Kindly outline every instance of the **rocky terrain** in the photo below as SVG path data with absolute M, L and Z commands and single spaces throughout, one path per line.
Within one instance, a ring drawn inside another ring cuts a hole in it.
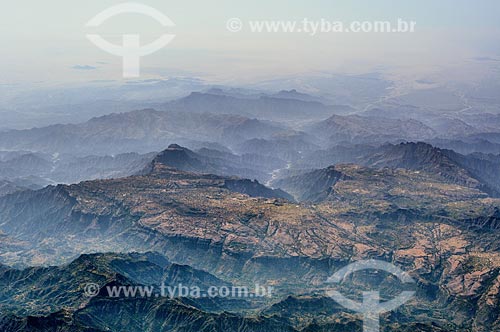
M 408 272 L 415 281 L 416 297 L 404 306 L 381 317 L 383 331 L 457 331 L 480 332 L 500 330 L 500 223 L 499 136 L 493 131 L 498 119 L 491 115 L 486 122 L 464 114 L 459 117 L 433 115 L 401 118 L 393 108 L 358 110 L 348 105 L 334 105 L 326 99 L 290 90 L 269 94 L 215 88 L 166 103 L 156 103 L 155 109 L 109 114 L 81 123 L 0 132 L 0 330 L 8 332 L 41 331 L 123 331 L 198 331 L 291 331 L 295 332 L 362 331 L 360 316 L 344 308 L 326 294 L 333 286 L 325 282 L 334 272 L 354 261 L 373 258 L 390 262 Z M 218 298 L 112 297 L 105 293 L 109 286 L 156 286 L 160 283 L 202 286 L 267 285 L 275 289 L 270 297 L 237 299 Z M 354 275 L 341 289 L 359 300 L 362 291 L 380 287 L 383 297 L 389 299 L 401 288 L 389 274 Z M 100 292 L 94 297 L 86 297 L 84 286 L 89 282 L 97 284 Z
M 342 163 L 354 163 L 374 168 L 408 169 L 417 171 L 421 171 L 438 176 L 443 181 L 471 187 L 476 187 L 493 196 L 500 196 L 500 185 L 497 175 L 500 171 L 500 159 L 498 155 L 478 153 L 463 155 L 450 150 L 437 148 L 429 144 L 421 142 L 405 142 L 398 144 L 385 144 L 380 146 L 364 145 L 336 146 L 330 149 L 314 151 L 305 155 L 293 165 L 296 170 L 308 170 L 316 168 L 323 168 L 333 164 Z
M 298 178 L 287 183 L 291 193 L 311 201 L 297 204 L 281 195 L 267 198 L 270 189 L 247 180 L 177 170 L 166 164 L 161 153 L 141 175 L 118 179 L 91 181 L 11 194 L 0 198 L 1 261 L 18 269 L 36 265 L 68 264 L 82 253 L 109 252 L 155 251 L 165 257 L 163 265 L 174 264 L 189 265 L 197 274 L 208 273 L 227 284 L 258 282 L 276 287 L 275 295 L 265 303 L 251 305 L 219 304 L 199 306 L 166 299 L 110 299 L 99 296 L 83 303 L 75 289 L 74 297 L 51 301 L 52 307 L 39 308 L 44 302 L 36 303 L 36 296 L 29 295 L 31 284 L 2 292 L 2 302 L 10 307 L 0 322 L 4 331 L 42 330 L 47 329 L 94 331 L 115 330 L 127 323 L 133 331 L 223 331 L 323 331 L 361 328 L 357 316 L 335 307 L 326 312 L 325 281 L 337 269 L 353 261 L 366 258 L 378 258 L 392 262 L 410 273 L 417 282 L 417 298 L 396 313 L 383 317 L 387 330 L 430 331 L 492 331 L 499 328 L 499 293 L 500 245 L 498 238 L 500 227 L 500 202 L 469 183 L 452 183 L 435 174 L 424 171 L 385 168 L 377 169 L 353 165 L 339 165 L 309 176 L 323 179 L 317 183 Z M 65 285 L 62 280 L 45 275 L 36 280 L 37 270 L 13 270 L 4 266 L 2 276 L 7 285 L 28 274 L 33 285 Z M 105 282 L 149 283 L 142 279 L 99 259 L 90 271 L 115 271 L 126 278 L 104 278 Z M 89 268 L 71 267 L 73 263 L 61 266 L 56 274 L 79 280 L 78 271 L 89 271 Z M 131 320 L 139 317 L 150 317 L 138 325 Z M 296 297 L 290 309 L 278 310 L 289 305 L 292 293 Z M 214 308 L 226 308 L 232 314 L 217 312 Z M 151 276 L 164 274 L 146 273 Z
M 274 157 L 248 153 L 241 155 L 236 155 L 229 152 L 225 152 L 211 149 L 203 148 L 196 152 L 176 144 L 170 146 L 155 157 L 151 165 L 152 166 L 156 163 L 162 163 L 184 171 L 202 173 L 208 173 L 229 176 L 238 176 L 243 178 L 268 180 L 273 169 L 285 167 L 286 162 L 281 159 Z
M 220 2 L 166 1 L 22 1 L 2 1 L 0 75 L 0 332 L 500 332 L 500 1 L 363 1 L 300 1 Z

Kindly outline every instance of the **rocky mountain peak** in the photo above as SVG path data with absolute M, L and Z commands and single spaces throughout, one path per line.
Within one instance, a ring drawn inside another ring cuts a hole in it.
M 368 158 L 366 165 L 378 168 L 384 167 L 395 168 L 402 168 L 419 171 L 424 171 L 439 176 L 448 181 L 462 185 L 473 187 L 477 187 L 480 183 L 465 169 L 456 161 L 456 155 L 447 150 L 443 150 L 426 143 L 420 142 L 416 143 L 410 142 L 408 143 L 402 143 L 395 145 L 387 145 L 378 152 Z

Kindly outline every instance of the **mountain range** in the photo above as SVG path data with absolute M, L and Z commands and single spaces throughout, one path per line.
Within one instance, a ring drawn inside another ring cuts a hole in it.
M 478 153 L 463 155 L 450 150 L 437 148 L 429 144 L 421 142 L 408 142 L 397 144 L 385 144 L 381 146 L 360 145 L 348 146 L 337 146 L 331 149 L 314 151 L 306 155 L 294 165 L 297 170 L 307 170 L 326 167 L 333 164 L 342 163 L 353 163 L 374 168 L 382 168 L 386 167 L 394 169 L 398 168 L 419 171 L 424 171 L 438 177 L 443 181 L 480 189 L 485 192 L 496 197 L 500 194 L 500 184 L 496 176 L 500 171 L 500 159 L 498 155 Z
M 204 113 L 192 113 L 157 111 L 149 109 L 125 113 L 112 114 L 97 118 L 81 124 L 61 125 L 0 133 L 0 148 L 11 150 L 34 150 L 49 154 L 58 153 L 92 154 L 96 155 L 135 152 L 141 153 L 159 150 L 173 141 L 184 142 L 204 141 L 225 143 L 231 145 L 248 139 L 269 137 L 281 130 L 279 127 L 253 119 L 235 115 L 219 115 Z
M 453 134 L 439 126 L 424 123 L 418 119 L 375 116 L 361 112 L 347 112 L 338 107 L 325 105 L 317 101 L 309 101 L 297 91 L 283 91 L 274 95 L 266 95 L 255 97 L 235 97 L 226 93 L 195 92 L 183 98 L 157 105 L 157 110 L 149 109 L 104 115 L 79 124 L 54 125 L 31 129 L 0 132 L 0 150 L 83 155 L 113 155 L 132 152 L 143 153 L 158 151 L 172 143 L 177 143 L 192 149 L 200 148 L 212 144 L 222 145 L 238 152 L 251 145 L 252 140 L 265 140 L 276 141 L 285 149 L 299 151 L 320 147 L 327 148 L 340 144 L 382 144 L 387 142 L 418 141 L 436 142 L 445 147 L 449 145 L 457 146 L 466 152 L 499 151 L 500 142 L 494 133 L 495 119 L 489 128 L 478 126 L 477 121 L 468 120 L 467 126 L 475 126 L 473 130 L 459 129 Z
M 178 166 L 200 167 L 199 163 L 184 163 L 184 159 L 171 158 L 190 154 L 179 146 L 173 146 L 157 156 L 141 174 L 120 179 L 98 180 L 15 193 L 0 198 L 0 228 L 2 232 L 1 261 L 24 270 L 0 267 L 2 283 L 18 286 L 4 290 L 1 298 L 9 313 L 2 316 L 0 323 L 4 331 L 40 330 L 47 329 L 94 331 L 115 330 L 124 324 L 123 318 L 133 331 L 201 331 L 243 330 L 252 331 L 326 331 L 334 326 L 355 329 L 360 327 L 356 317 L 344 313 L 340 308 L 325 313 L 325 297 L 320 295 L 325 281 L 335 270 L 351 261 L 366 258 L 382 258 L 401 266 L 417 280 L 417 297 L 407 309 L 397 312 L 398 319 L 390 315 L 382 317 L 389 330 L 452 331 L 456 330 L 491 331 L 499 327 L 498 297 L 500 265 L 498 235 L 500 224 L 499 201 L 467 183 L 455 184 L 431 172 L 388 168 L 377 169 L 354 165 L 338 165 L 316 174 L 308 174 L 312 180 L 296 183 L 299 188 L 310 182 L 314 203 L 295 203 L 289 198 L 277 196 L 265 198 L 270 190 L 248 180 L 182 171 L 171 167 L 170 163 L 182 161 Z M 210 279 L 232 284 L 243 281 L 274 285 L 276 292 L 274 297 L 263 303 L 251 301 L 253 305 L 229 304 L 196 304 L 196 299 L 112 299 L 103 294 L 81 303 L 81 280 L 97 281 L 100 286 L 153 283 L 164 274 L 158 266 L 168 268 L 169 264 L 190 265 L 190 276 L 213 275 L 195 279 Z M 166 259 L 154 258 L 157 263 L 137 263 L 150 258 L 91 256 L 78 257 L 84 247 L 87 252 L 140 252 L 155 251 Z M 277 308 L 290 306 L 290 293 L 295 294 L 293 309 L 308 308 L 298 320 L 292 313 L 292 308 L 282 311 Z M 50 263 L 63 264 L 58 269 L 25 267 Z M 41 304 L 49 303 L 39 294 L 51 294 L 51 308 Z M 234 313 L 220 312 L 229 306 Z M 29 298 L 40 299 L 39 306 Z
M 128 111 L 133 95 L 121 100 L 125 105 L 96 101 L 96 110 L 86 104 L 73 124 L 59 124 L 29 129 L 0 131 L 0 331 L 163 332 L 254 332 L 297 332 L 362 331 L 361 316 L 340 306 L 326 291 L 336 289 L 360 301 L 364 292 L 378 289 L 384 301 L 406 288 L 387 273 L 355 273 L 337 286 L 326 282 L 332 274 L 358 260 L 379 259 L 404 269 L 415 281 L 413 299 L 393 312 L 381 314 L 382 331 L 429 332 L 485 332 L 500 330 L 500 123 L 497 115 L 478 111 L 453 91 L 434 88 L 406 93 L 376 75 L 362 75 L 343 80 L 327 76 L 316 79 L 268 81 L 251 88 L 227 88 L 194 81 L 164 82 L 136 82 L 123 89 L 147 101 L 139 105 L 151 108 Z M 158 287 L 161 283 L 171 286 L 226 287 L 259 285 L 274 290 L 267 297 L 216 297 L 110 296 L 109 287 Z M 67 108 L 53 104 L 55 117 Z M 92 284 L 97 292 L 88 297 L 86 285 Z M 197 86 L 196 92 L 186 93 L 184 86 Z M 328 93 L 313 93 L 320 88 L 328 89 Z M 162 88 L 173 88 L 162 97 Z M 46 108 L 40 116 L 52 116 Z M 261 90 L 267 86 L 276 87 L 271 91 Z

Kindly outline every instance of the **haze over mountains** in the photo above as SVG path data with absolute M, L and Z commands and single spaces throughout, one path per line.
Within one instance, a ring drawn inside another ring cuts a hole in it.
M 500 332 L 500 34 L 500 1 L 345 1 L 161 1 L 22 1 L 2 1 L 0 69 L 0 332 L 369 332 Z
M 359 318 L 325 295 L 325 282 L 336 270 L 356 260 L 374 258 L 388 261 L 408 271 L 417 282 L 415 299 L 400 309 L 381 318 L 385 331 L 494 331 L 500 329 L 500 177 L 500 123 L 496 114 L 465 109 L 450 91 L 413 92 L 384 99 L 378 98 L 390 85 L 379 77 L 363 76 L 346 80 L 344 87 L 334 79 L 307 80 L 304 91 L 288 86 L 298 81 L 265 82 L 257 89 L 205 87 L 184 94 L 173 90 L 174 100 L 151 98 L 151 103 L 131 111 L 125 109 L 69 124 L 55 124 L 29 129 L 0 131 L 0 330 L 8 332 L 43 331 L 156 331 L 280 331 L 309 332 L 362 330 Z M 276 291 L 270 298 L 113 298 L 106 295 L 106 286 L 156 285 L 160 283 L 204 286 L 249 284 L 272 285 Z M 389 275 L 374 276 L 387 294 L 396 291 Z M 97 297 L 85 297 L 82 287 L 89 282 L 99 284 Z M 319 86 L 335 86 L 339 91 L 317 94 L 303 92 Z M 356 291 L 371 288 L 370 280 L 354 277 Z M 353 96 L 338 97 L 354 85 Z M 262 86 L 279 86 L 281 90 L 264 91 Z
M 350 260 L 368 257 L 383 257 L 403 266 L 419 280 L 418 296 L 409 312 L 399 312 L 406 322 L 401 325 L 408 329 L 414 324 L 413 315 L 419 310 L 424 330 L 467 328 L 477 323 L 477 331 L 494 330 L 498 324 L 498 306 L 478 295 L 486 292 L 494 298 L 498 298 L 498 232 L 500 228 L 499 202 L 477 188 L 447 182 L 431 174 L 410 170 L 372 169 L 354 165 L 339 165 L 326 171 L 333 175 L 328 182 L 321 176 L 312 174 L 310 183 L 324 183 L 324 188 L 314 185 L 316 205 L 298 205 L 285 198 L 265 198 L 269 191 L 262 186 L 258 192 L 250 181 L 175 170 L 168 163 L 184 149 L 173 146 L 156 157 L 151 165 L 140 175 L 120 179 L 91 181 L 69 186 L 61 185 L 33 192 L 21 192 L 0 198 L 3 262 L 17 266 L 62 263 L 75 258 L 83 247 L 91 251 L 157 251 L 176 264 L 191 265 L 195 276 L 208 272 L 215 275 L 216 280 L 233 283 L 239 280 L 252 280 L 275 285 L 277 292 L 272 301 L 247 305 L 225 303 L 235 312 L 230 320 L 220 311 L 224 304 L 215 299 L 212 305 L 189 302 L 197 310 L 180 313 L 175 308 L 184 308 L 184 304 L 175 304 L 166 299 L 127 299 L 127 311 L 114 299 L 103 296 L 82 303 L 76 290 L 66 293 L 58 289 L 60 280 L 52 278 L 44 282 L 31 279 L 27 285 L 15 281 L 17 295 L 42 282 L 51 295 L 48 299 L 36 297 L 43 304 L 50 298 L 57 299 L 50 308 L 42 308 L 27 299 L 13 302 L 8 292 L 4 297 L 11 313 L 0 320 L 7 331 L 17 328 L 48 326 L 66 331 L 76 328 L 95 328 L 97 312 L 104 310 L 107 318 L 98 320 L 102 330 L 118 328 L 117 316 L 129 319 L 150 316 L 145 323 L 153 329 L 168 316 L 181 315 L 159 330 L 168 331 L 188 322 L 185 331 L 196 331 L 197 321 L 225 320 L 229 330 L 249 324 L 248 330 L 276 331 L 281 329 L 299 331 L 306 327 L 314 331 L 328 329 L 342 316 L 341 309 L 319 316 L 323 299 L 306 291 L 320 287 L 330 273 Z M 59 268 L 58 274 L 69 284 L 79 285 L 82 260 L 92 260 L 83 269 L 97 275 L 90 278 L 103 285 L 154 284 L 154 273 L 143 264 L 135 267 L 134 258 L 123 266 L 115 257 L 110 268 L 106 256 L 98 260 L 84 255 L 68 266 Z M 268 306 L 286 297 L 294 288 L 297 296 L 295 309 L 305 305 L 312 295 L 318 303 L 310 306 L 312 318 L 298 321 L 288 316 L 289 310 L 273 317 Z M 13 277 L 23 281 L 22 273 L 39 275 L 43 271 L 13 271 L 3 267 L 2 281 L 10 285 Z M 257 321 L 245 317 L 254 304 L 262 310 Z M 383 319 L 392 330 L 399 330 L 390 316 Z M 356 318 L 347 315 L 343 324 L 356 324 Z M 476 309 L 472 312 L 459 304 L 465 300 Z M 478 285 L 470 290 L 464 280 L 471 280 Z M 153 318 L 158 306 L 165 309 L 159 317 Z M 34 314 L 43 315 L 35 320 L 21 317 Z M 163 274 L 161 267 L 152 267 L 159 275 Z M 431 233 L 435 238 L 431 243 L 427 240 Z M 312 317 L 321 317 L 320 323 Z
M 279 132 L 290 130 L 303 130 L 330 145 L 344 140 L 351 142 L 364 142 L 374 140 L 380 142 L 402 139 L 411 140 L 442 140 L 442 144 L 452 140 L 464 140 L 464 146 L 468 140 L 483 139 L 483 144 L 500 144 L 498 137 L 493 136 L 500 124 L 500 115 L 479 115 L 456 113 L 455 120 L 448 115 L 443 115 L 439 120 L 423 121 L 419 119 L 423 115 L 417 112 L 411 117 L 401 111 L 399 117 L 380 115 L 370 110 L 366 112 L 346 111 L 343 107 L 328 106 L 316 101 L 308 101 L 307 95 L 296 92 L 283 92 L 273 95 L 258 96 L 254 98 L 240 96 L 236 97 L 227 92 L 210 93 L 211 89 L 208 93 L 193 93 L 186 97 L 157 106 L 157 112 L 151 109 L 113 114 L 95 118 L 80 124 L 57 125 L 26 130 L 3 132 L 0 137 L 0 143 L 3 149 L 28 149 L 63 153 L 70 149 L 64 143 L 83 150 L 86 145 L 97 144 L 99 148 L 109 140 L 108 144 L 117 144 L 115 153 L 143 150 L 153 145 L 154 141 L 163 140 L 163 146 L 155 148 L 160 151 L 169 140 L 186 141 L 212 141 L 233 145 L 252 138 L 267 138 Z M 462 124 L 454 130 L 458 123 Z M 437 114 L 433 118 L 441 116 Z

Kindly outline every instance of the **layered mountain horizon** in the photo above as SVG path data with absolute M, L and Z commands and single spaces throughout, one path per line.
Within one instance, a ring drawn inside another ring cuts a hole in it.
M 0 332 L 500 332 L 500 30 L 499 1 L 315 1 L 217 1 L 45 1 L 25 0 L 2 2 L 0 69 Z
M 475 131 L 443 135 L 443 126 L 458 126 L 458 121 L 440 121 L 435 127 L 426 121 L 368 114 L 294 90 L 260 95 L 216 89 L 201 93 L 197 92 L 151 109 L 109 114 L 79 123 L 0 132 L 0 330 L 9 332 L 34 331 L 188 331 L 278 331 L 303 332 L 363 330 L 360 318 L 327 295 L 329 277 L 343 267 L 360 260 L 379 259 L 402 268 L 416 281 L 415 297 L 403 307 L 380 317 L 385 331 L 494 331 L 500 327 L 500 245 L 497 239 L 500 231 L 500 155 L 493 153 L 500 143 L 494 131 L 469 120 Z M 150 295 L 110 296 L 110 289 L 161 287 L 240 287 L 274 289 L 269 296 L 226 297 L 170 296 Z M 399 289 L 390 275 L 353 276 L 353 288 L 344 289 L 359 299 L 360 290 L 370 290 L 376 280 L 384 296 L 393 296 Z M 86 293 L 89 284 L 96 290 L 90 298 Z

